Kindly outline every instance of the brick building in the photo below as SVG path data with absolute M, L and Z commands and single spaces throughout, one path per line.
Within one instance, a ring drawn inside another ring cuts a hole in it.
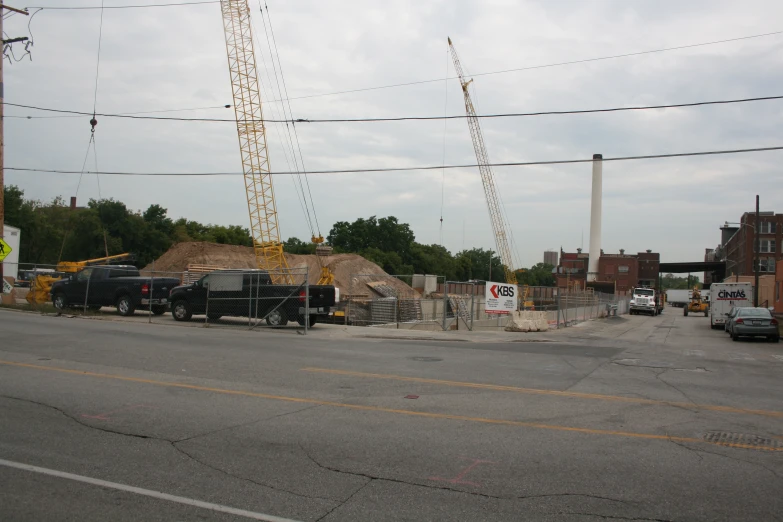
M 783 315 L 783 260 L 779 260 L 776 264 L 774 295 L 774 311 L 776 315 Z
M 747 212 L 742 215 L 739 227 L 724 226 L 722 230 L 724 236 L 730 233 L 730 237 L 723 243 L 722 251 L 726 261 L 728 274 L 742 275 L 754 275 L 754 238 L 755 212 Z M 760 242 L 760 250 L 758 254 L 761 273 L 774 273 L 777 261 L 783 258 L 783 214 L 776 214 L 772 212 L 760 212 L 758 229 Z
M 660 255 L 651 251 L 641 252 L 637 254 L 627 254 L 622 249 L 619 254 L 607 254 L 602 251 L 599 259 L 598 276 L 598 282 L 607 283 L 614 283 L 615 293 L 622 295 L 629 293 L 635 286 L 640 285 L 654 286 L 657 282 L 659 273 Z M 576 253 L 560 252 L 560 263 L 555 274 L 558 288 L 585 289 L 589 255 L 578 249 Z

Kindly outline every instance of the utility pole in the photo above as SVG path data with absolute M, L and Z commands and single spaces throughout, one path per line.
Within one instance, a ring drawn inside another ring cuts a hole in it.
M 759 238 L 760 226 L 759 195 L 756 195 L 756 204 L 755 221 L 753 229 L 754 233 L 754 254 L 755 252 L 754 261 L 755 265 L 754 290 L 754 307 L 758 307 L 759 301 L 759 297 L 760 259 L 759 255 L 760 251 L 760 240 Z
M 4 205 L 4 134 L 3 130 L 4 126 L 4 90 L 3 75 L 4 55 L 0 55 L 0 239 L 3 239 L 4 231 L 4 217 L 5 212 Z M 0 35 L 3 35 L 3 24 L 2 17 L 5 9 L 24 15 L 29 15 L 28 12 L 7 6 L 0 3 Z M 2 42 L 3 47 L 8 43 L 20 42 L 27 41 L 26 37 L 20 38 L 12 38 L 7 40 L 3 39 Z M 0 286 L 4 280 L 3 263 L 0 261 Z M 17 273 L 12 275 L 16 277 Z

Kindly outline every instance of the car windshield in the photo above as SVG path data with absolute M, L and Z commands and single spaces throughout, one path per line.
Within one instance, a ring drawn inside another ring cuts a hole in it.
M 744 308 L 739 311 L 738 316 L 747 317 L 755 317 L 770 318 L 771 314 L 769 310 L 762 308 Z
M 654 291 L 650 289 L 635 289 L 634 292 L 635 295 L 648 296 L 650 296 L 654 295 Z

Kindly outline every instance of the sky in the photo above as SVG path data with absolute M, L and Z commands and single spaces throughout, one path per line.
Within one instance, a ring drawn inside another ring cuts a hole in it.
M 263 88 L 265 119 L 282 117 L 282 106 L 264 30 L 271 20 L 293 117 L 309 119 L 465 115 L 461 89 L 447 53 L 447 36 L 451 37 L 467 75 L 637 52 L 783 31 L 782 1 L 662 0 L 525 1 L 513 0 L 269 1 L 262 19 L 257 0 L 249 0 L 257 38 L 256 55 Z M 120 113 L 218 107 L 232 103 L 220 8 L 213 4 L 107 10 L 103 11 L 100 62 L 96 68 L 101 10 L 42 10 L 31 20 L 32 58 L 5 65 L 5 102 L 87 112 Z M 672 51 L 475 77 L 470 89 L 480 114 L 586 109 L 680 103 L 781 95 L 783 80 L 783 34 Z M 782 151 L 604 163 L 602 247 L 606 253 L 654 250 L 667 262 L 703 260 L 704 249 L 717 246 L 720 226 L 754 209 L 756 193 L 761 195 L 761 209 L 783 212 Z M 591 158 L 595 152 L 608 157 L 780 146 L 783 100 L 602 114 L 486 119 L 480 121 L 492 163 Z M 471 247 L 496 248 L 478 168 L 307 176 L 320 232 L 326 236 L 334 222 L 392 215 L 410 225 L 420 243 L 442 244 L 453 253 Z M 298 124 L 296 130 L 306 170 L 349 169 L 476 163 L 466 120 Z M 586 164 L 494 168 L 494 176 L 514 240 L 515 264 L 526 267 L 542 261 L 545 249 L 572 251 L 589 245 L 591 166 Z M 77 196 L 80 204 L 98 196 L 120 200 L 140 211 L 155 203 L 167 208 L 170 216 L 223 225 L 249 225 L 243 177 L 86 176 L 5 170 L 5 183 L 20 186 L 31 199 Z M 242 172 L 235 124 L 97 118 L 95 153 L 88 156 L 87 169 L 117 172 Z M 5 166 L 81 171 L 90 138 L 89 117 L 11 118 L 7 116 L 53 116 L 45 112 L 5 106 Z M 294 176 L 273 176 L 281 236 L 309 239 L 310 233 Z M 290 171 L 291 154 L 285 125 L 267 125 L 271 170 Z M 233 109 L 211 108 L 159 115 L 232 119 Z M 9 37 L 28 36 L 28 18 L 17 14 L 3 22 Z M 37 7 L 100 6 L 100 0 L 28 0 Z M 175 0 L 105 0 L 105 6 L 160 4 Z M 330 95 L 326 94 L 424 80 L 439 80 L 423 84 Z M 17 59 L 24 47 L 14 44 Z M 28 7 L 22 0 L 9 5 Z

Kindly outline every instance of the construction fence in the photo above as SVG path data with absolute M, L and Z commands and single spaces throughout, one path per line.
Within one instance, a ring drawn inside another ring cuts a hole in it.
M 305 332 L 320 319 L 325 320 L 332 308 L 323 305 L 332 302 L 333 296 L 323 294 L 323 288 L 311 295 L 308 268 L 277 270 L 237 270 L 166 272 L 144 270 L 139 278 L 136 268 L 124 266 L 105 266 L 87 267 L 75 273 L 56 272 L 55 267 L 38 265 L 29 267 L 20 267 L 20 275 L 12 294 L 15 304 L 41 311 L 69 315 L 100 316 L 121 316 L 144 322 L 160 324 L 193 323 L 208 326 L 228 326 L 253 328 L 296 326 Z
M 343 311 L 347 325 L 420 330 L 458 330 L 505 329 L 509 316 L 498 314 L 492 314 L 485 311 L 485 281 L 451 282 L 439 276 L 429 276 L 354 274 L 351 278 L 352 284 L 347 293 L 343 294 L 337 309 Z M 520 297 L 521 309 L 545 312 L 549 328 L 563 328 L 591 319 L 629 313 L 629 298 L 590 291 L 569 291 L 552 287 L 520 287 Z M 429 278 L 423 286 L 417 277 Z

